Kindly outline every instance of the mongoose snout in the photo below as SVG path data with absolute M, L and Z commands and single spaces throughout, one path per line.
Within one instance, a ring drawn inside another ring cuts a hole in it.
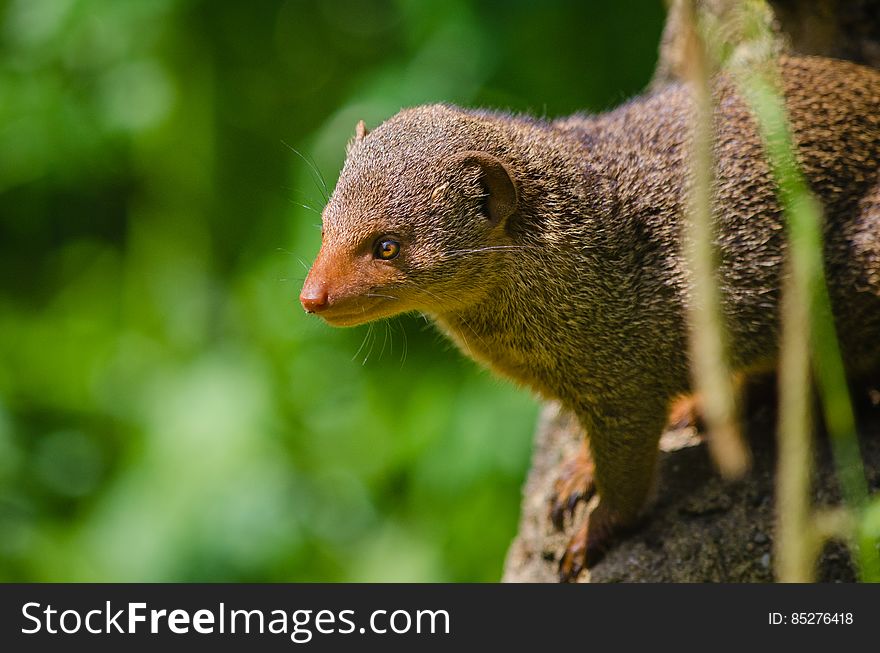
M 336 326 L 354 326 L 388 315 L 381 307 L 396 298 L 381 292 L 385 279 L 384 275 L 372 265 L 372 260 L 357 251 L 350 251 L 345 248 L 327 248 L 322 249 L 308 274 L 299 297 L 302 306 L 306 312 L 317 314 L 330 324 Z M 389 251 L 394 251 L 396 242 L 386 238 L 379 241 L 378 247 L 384 247 L 383 256 L 387 257 Z
M 300 295 L 300 302 L 306 312 L 311 313 L 319 313 L 328 307 L 328 294 L 325 286 L 317 281 L 310 283 L 306 283 L 303 288 Z

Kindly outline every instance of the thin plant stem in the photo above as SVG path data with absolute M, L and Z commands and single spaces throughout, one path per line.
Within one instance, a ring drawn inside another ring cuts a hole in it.
M 710 436 L 709 442 L 714 459 L 724 477 L 733 478 L 741 476 L 750 465 L 750 453 L 740 434 L 733 378 L 727 362 L 726 333 L 722 316 L 720 291 L 717 279 L 717 254 L 715 248 L 712 199 L 714 162 L 713 151 L 713 102 L 710 83 L 712 70 L 711 59 L 697 25 L 695 1 L 684 2 L 682 18 L 687 30 L 684 76 L 691 82 L 695 110 L 690 161 L 690 175 L 691 185 L 688 200 L 688 256 L 692 279 L 693 297 L 689 307 L 691 363 L 695 386 L 701 397 L 703 414 Z

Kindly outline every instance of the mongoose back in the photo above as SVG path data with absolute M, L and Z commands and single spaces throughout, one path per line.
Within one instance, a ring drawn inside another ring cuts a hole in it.
M 571 542 L 560 564 L 561 579 L 570 580 L 599 556 L 617 530 L 633 523 L 644 510 L 652 483 L 659 441 L 671 399 L 689 391 L 686 311 L 691 295 L 683 244 L 692 102 L 688 85 L 675 85 L 598 116 L 577 116 L 551 121 L 437 104 L 404 110 L 369 133 L 360 122 L 336 187 L 324 211 L 322 246 L 299 296 L 303 307 L 336 326 L 350 326 L 408 311 L 425 312 L 470 357 L 547 398 L 558 399 L 578 417 L 588 437 L 589 450 L 567 490 L 575 499 L 597 492 L 600 499 Z M 844 357 L 852 374 L 880 368 L 880 72 L 843 61 L 809 57 L 780 59 L 778 65 L 801 168 L 825 209 L 825 267 Z M 787 248 L 783 215 L 755 122 L 731 79 L 721 75 L 715 81 L 715 213 L 722 299 L 734 371 L 773 369 L 778 350 L 780 296 Z

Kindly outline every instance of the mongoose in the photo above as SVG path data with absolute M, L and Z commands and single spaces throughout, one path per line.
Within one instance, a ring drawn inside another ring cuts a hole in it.
M 323 213 L 322 245 L 300 295 L 301 306 L 335 326 L 351 326 L 413 310 L 427 314 L 470 357 L 576 413 L 590 445 L 562 476 L 556 507 L 598 493 L 600 499 L 572 540 L 560 563 L 561 580 L 570 580 L 599 557 L 615 533 L 638 520 L 650 495 L 659 439 L 671 400 L 689 391 L 686 308 L 691 297 L 682 239 L 688 180 L 688 154 L 693 108 L 688 85 L 673 85 L 598 116 L 578 115 L 555 121 L 438 104 L 404 110 L 369 133 L 359 122 L 337 185 Z M 777 61 L 801 168 L 825 209 L 825 266 L 845 362 L 853 374 L 880 369 L 880 71 L 832 59 L 789 57 Z M 784 219 L 756 125 L 733 80 L 723 75 L 715 78 L 715 214 L 722 300 L 734 372 L 773 369 L 778 351 L 780 293 L 787 247 Z

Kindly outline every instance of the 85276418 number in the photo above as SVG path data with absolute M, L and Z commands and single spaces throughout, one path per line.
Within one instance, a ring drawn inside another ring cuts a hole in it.
M 850 625 L 854 623 L 854 615 L 850 612 L 794 612 L 787 614 L 776 612 L 770 612 L 768 615 L 768 624 L 773 625 Z

